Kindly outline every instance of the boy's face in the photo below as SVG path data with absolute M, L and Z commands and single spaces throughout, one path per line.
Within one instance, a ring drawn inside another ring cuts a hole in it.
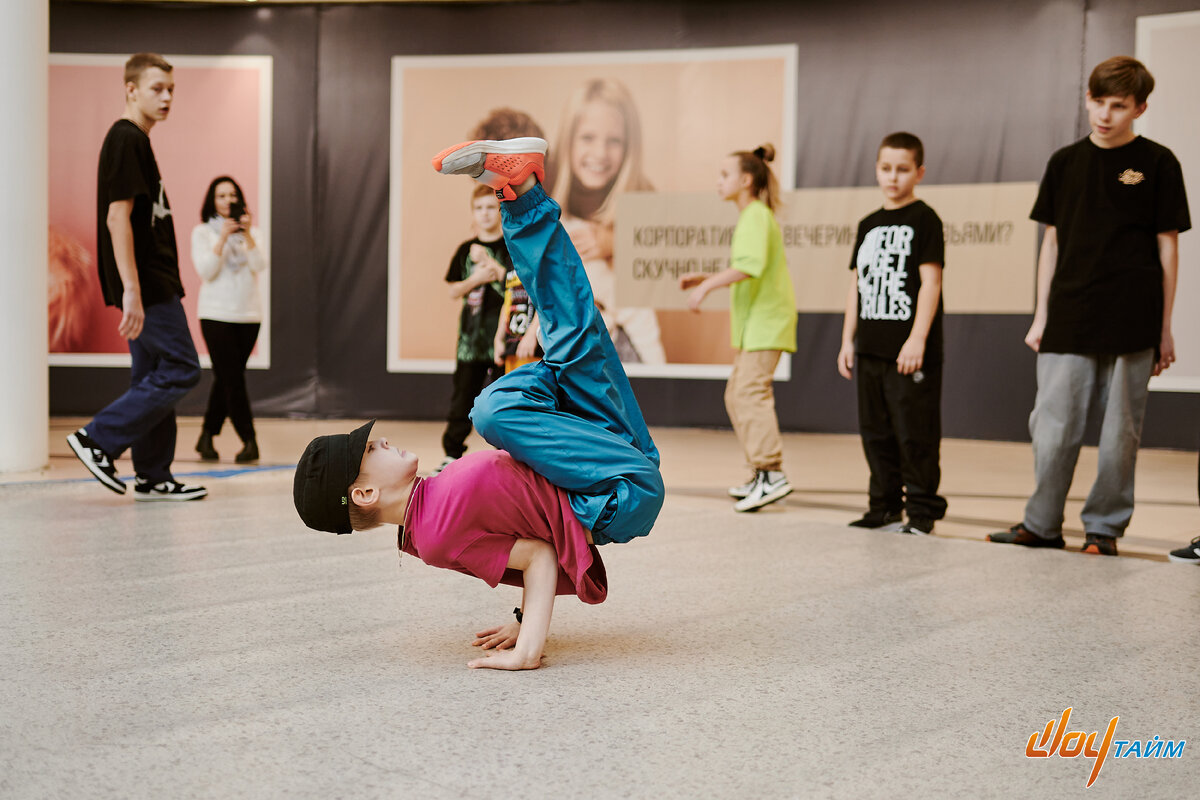
M 1114 146 L 1126 143 L 1133 138 L 1132 128 L 1134 120 L 1141 116 L 1147 108 L 1145 103 L 1138 105 L 1132 95 L 1093 97 L 1089 91 L 1086 96 L 1086 103 L 1093 141 L 1102 146 Z
M 383 489 L 399 489 L 411 483 L 416 476 L 418 460 L 415 454 L 394 447 L 383 436 L 368 442 L 360 466 L 359 477 L 355 480 L 355 485 L 364 484 Z
M 886 205 L 903 205 L 912 199 L 916 187 L 923 178 L 925 170 L 923 165 L 918 167 L 913 152 L 902 148 L 883 147 L 879 150 L 876 166 L 876 174 L 877 182 L 884 194 Z
M 126 83 L 127 100 L 146 118 L 156 122 L 165 120 L 169 113 L 175 90 L 175 84 L 172 75 L 158 67 L 149 67 L 142 72 L 137 82 Z
M 493 195 L 484 195 L 474 199 L 472 203 L 472 213 L 475 226 L 480 234 L 494 234 L 501 230 L 500 201 Z

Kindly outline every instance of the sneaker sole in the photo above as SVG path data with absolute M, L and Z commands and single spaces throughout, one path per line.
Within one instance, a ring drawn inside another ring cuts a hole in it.
M 1110 556 L 1114 557 L 1119 555 L 1119 553 L 1115 552 L 1110 553 L 1101 551 L 1098 545 L 1093 544 L 1089 544 L 1081 548 L 1080 552 L 1085 554 L 1094 555 Z
M 1183 557 L 1172 554 L 1168 554 L 1168 561 L 1175 563 L 1188 564 L 1200 566 L 1200 557 Z
M 903 524 L 901 520 L 894 520 L 876 525 L 860 524 L 856 524 L 857 521 L 847 523 L 847 527 L 863 530 L 886 530 L 893 531 L 897 530 L 899 526 Z
M 207 490 L 196 492 L 184 495 L 172 494 L 161 494 L 141 493 L 135 492 L 134 499 L 139 502 L 183 502 L 201 499 L 207 496 Z
M 494 154 L 515 154 L 537 153 L 545 155 L 548 148 L 545 140 L 533 137 L 521 137 L 513 139 L 497 141 L 479 140 L 453 146 L 438 153 L 432 160 L 433 167 L 440 173 L 450 175 L 463 174 L 460 170 L 471 166 L 482 165 L 479 157 Z
M 89 448 L 85 447 L 72 432 L 66 439 L 73 452 L 90 473 L 104 486 L 117 494 L 124 495 L 127 491 L 127 487 L 124 483 L 109 476 L 98 469 L 92 462 L 90 457 Z
M 754 505 L 739 508 L 742 502 L 736 503 L 733 510 L 744 513 L 756 511 L 765 506 L 774 503 L 792 493 L 794 487 L 788 486 L 776 490 L 763 496 Z

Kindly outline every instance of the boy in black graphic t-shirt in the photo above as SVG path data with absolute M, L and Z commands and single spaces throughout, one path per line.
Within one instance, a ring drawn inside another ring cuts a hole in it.
M 512 264 L 502 232 L 499 201 L 488 187 L 481 185 L 476 187 L 471 200 L 472 217 L 476 236 L 460 244 L 450 262 L 445 278 L 453 298 L 462 300 L 451 398 L 442 440 L 445 457 L 435 471 L 435 475 L 466 452 L 465 441 L 472 428 L 469 416 L 476 398 L 498 370 L 493 362 L 493 348 L 504 298 L 504 281 Z
M 857 386 L 860 433 L 870 472 L 868 511 L 851 526 L 877 529 L 893 524 L 902 533 L 928 534 L 944 515 L 948 504 L 937 492 L 940 481 L 940 402 L 943 352 L 941 283 L 944 260 L 943 224 L 937 214 L 913 193 L 924 175 L 923 146 L 917 137 L 900 131 L 884 138 L 877 153 L 876 178 L 884 194 L 884 206 L 861 220 L 850 266 L 852 278 L 848 294 L 838 370 L 848 380 L 857 361 Z M 908 522 L 901 524 L 901 511 L 907 512 Z
M 1123 535 L 1134 510 L 1134 470 L 1151 375 L 1165 370 L 1176 359 L 1170 321 L 1176 284 L 1178 234 L 1191 228 L 1180 165 L 1169 149 L 1133 133 L 1133 121 L 1143 113 L 1155 80 L 1143 64 L 1129 57 L 1113 57 L 1098 65 L 1090 76 L 1086 98 L 1091 135 L 1052 154 L 1031 217 L 1046 226 L 1038 264 L 1038 290 L 1034 319 L 1025 341 L 1037 354 L 1038 391 L 1030 423 L 1035 463 L 1035 491 L 1028 500 L 1023 520 L 1008 531 L 989 535 L 991 541 L 1035 547 L 1064 548 L 1062 533 L 1065 505 L 1089 413 L 1095 403 L 1103 407 L 1097 478 L 1082 510 L 1086 553 L 1117 555 L 1116 539 Z
M 130 448 L 135 470 L 135 500 L 195 500 L 208 494 L 204 488 L 175 482 L 170 469 L 174 456 L 176 436 L 175 405 L 200 379 L 200 367 L 181 302 L 183 289 L 180 281 L 172 215 L 148 136 L 153 125 L 168 118 L 174 89 L 171 65 L 157 54 L 141 53 L 131 57 L 125 67 L 125 114 L 108 131 L 100 152 L 97 191 L 97 248 L 100 282 L 106 304 L 123 310 L 117 332 L 128 341 L 131 355 L 131 385 L 128 391 L 100 412 L 87 425 L 66 437 L 72 450 L 99 481 L 119 495 L 127 491 L 112 462 Z

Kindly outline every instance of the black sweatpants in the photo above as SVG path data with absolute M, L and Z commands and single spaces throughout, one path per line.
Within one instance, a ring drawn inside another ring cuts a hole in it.
M 442 440 L 445 456 L 459 458 L 466 452 L 465 441 L 473 428 L 469 416 L 476 398 L 485 386 L 496 376 L 503 373 L 503 367 L 497 367 L 492 361 L 457 361 L 453 379 L 453 387 L 447 419 L 447 424 Z
M 203 422 L 204 429 L 213 436 L 218 436 L 227 416 L 243 443 L 256 439 L 251 408 L 245 381 L 245 367 L 259 334 L 260 323 L 233 323 L 201 319 L 201 331 L 210 355 L 214 377 Z
M 937 493 L 940 482 L 940 448 L 941 428 L 940 407 L 942 368 L 940 363 L 925 363 L 922 369 L 912 375 L 899 375 L 895 360 L 859 354 L 856 358 L 859 426 L 865 455 L 870 469 L 869 508 L 875 511 L 906 511 L 909 517 L 933 520 L 941 519 L 945 514 L 948 502 Z

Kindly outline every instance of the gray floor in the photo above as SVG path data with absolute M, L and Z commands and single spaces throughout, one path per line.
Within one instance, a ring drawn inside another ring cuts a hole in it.
M 195 504 L 138 506 L 89 482 L 0 486 L 0 797 L 322 797 L 772 798 L 777 797 L 1188 797 L 1200 786 L 1200 569 L 1151 561 L 1032 551 L 962 540 L 865 532 L 807 519 L 794 507 L 738 517 L 718 497 L 671 496 L 651 537 L 604 549 L 611 598 L 596 608 L 559 598 L 543 670 L 523 674 L 466 670 L 472 631 L 506 620 L 520 593 L 396 557 L 393 534 L 383 531 L 339 537 L 305 531 L 290 506 L 291 471 L 267 470 L 207 480 L 216 496 Z M 1091 759 L 1026 759 L 1026 740 L 1073 705 L 1072 730 L 1094 731 L 1119 714 L 1117 739 L 1188 739 L 1182 759 L 1108 759 L 1094 787 L 1085 790 Z

